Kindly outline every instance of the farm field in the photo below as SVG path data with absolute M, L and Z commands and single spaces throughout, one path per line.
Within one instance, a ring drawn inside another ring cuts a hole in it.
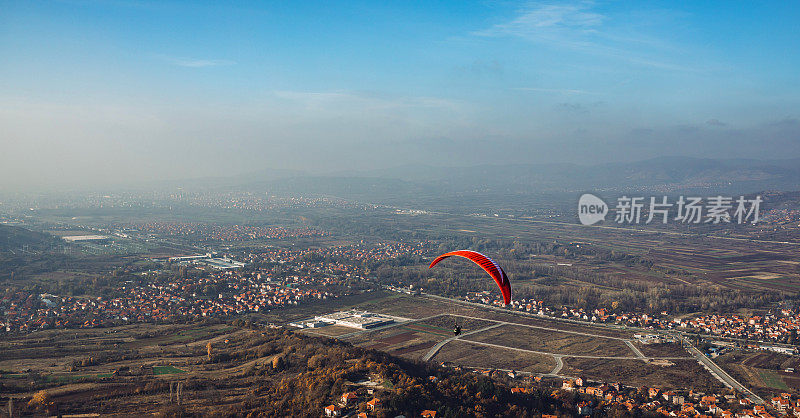
M 476 345 L 457 340 L 447 344 L 435 357 L 435 361 L 476 368 L 498 369 L 522 371 L 540 374 L 546 374 L 553 370 L 556 365 L 555 359 L 551 356 L 529 353 L 506 349 Z
M 367 301 L 359 306 L 367 310 L 379 313 L 393 315 L 415 319 L 420 319 L 436 315 L 443 314 L 454 315 L 459 314 L 464 315 L 473 313 L 474 309 L 453 304 L 444 306 L 440 303 L 421 298 L 395 293 L 393 297 L 384 299 Z
M 410 296 L 398 294 L 396 297 L 378 300 L 360 304 L 359 307 L 370 311 L 415 319 L 421 319 L 439 315 L 461 316 L 466 318 L 463 323 L 469 324 L 472 318 L 479 320 L 498 321 L 535 326 L 580 332 L 609 337 L 632 339 L 634 332 L 622 329 L 612 329 L 605 327 L 580 324 L 521 314 L 514 312 L 505 312 L 478 306 L 468 306 L 438 298 L 432 298 L 425 296 Z
M 654 385 L 659 387 L 682 388 L 699 387 L 718 388 L 721 384 L 704 369 L 679 344 L 659 344 L 645 345 L 634 341 L 632 332 L 534 317 L 522 316 L 495 310 L 467 307 L 438 300 L 403 295 L 385 300 L 380 306 L 367 304 L 361 306 L 385 313 L 413 319 L 408 322 L 379 329 L 358 331 L 351 335 L 344 335 L 343 339 L 360 347 L 379 350 L 413 360 L 428 359 L 432 362 L 479 369 L 506 369 L 545 375 L 582 376 L 592 380 L 622 383 L 628 385 Z M 455 321 L 463 324 L 462 334 L 456 338 L 452 332 L 452 325 Z M 638 359 L 639 355 L 629 344 L 638 349 L 646 358 Z M 453 312 L 470 312 L 468 317 Z
M 631 357 L 635 355 L 626 345 L 623 341 L 595 336 L 573 334 L 569 333 L 545 330 L 525 326 L 513 325 L 505 325 L 465 337 L 466 340 L 490 343 L 515 348 L 567 355 L 587 355 L 617 357 Z
M 347 327 L 336 325 L 329 325 L 319 328 L 307 328 L 300 331 L 301 332 L 310 335 L 317 336 L 336 337 L 353 332 L 355 329 Z
M 212 322 L 180 325 L 164 325 L 142 324 L 103 329 L 56 330 L 39 331 L 25 335 L 5 336 L 0 343 L 0 396 L 29 397 L 36 391 L 44 389 L 59 408 L 68 411 L 87 403 L 99 404 L 99 399 L 120 396 L 107 404 L 108 411 L 120 411 L 135 404 L 138 411 L 156 412 L 168 403 L 168 397 L 164 393 L 170 382 L 185 382 L 241 376 L 251 367 L 272 360 L 268 352 L 263 356 L 254 355 L 253 359 L 232 363 L 208 360 L 234 350 L 247 350 L 260 332 Z M 214 404 L 213 399 L 219 395 L 238 399 L 248 394 L 244 388 L 221 389 L 196 387 L 185 397 L 187 405 L 198 407 Z M 210 343 L 211 357 L 207 347 Z M 103 406 L 98 412 L 106 411 Z M 150 388 L 143 392 L 142 387 Z
M 75 376 L 111 373 L 124 364 L 126 357 L 139 356 L 151 359 L 143 364 L 155 367 L 169 365 L 159 363 L 163 361 L 170 362 L 179 361 L 183 357 L 172 353 L 173 360 L 164 360 L 161 354 L 168 348 L 180 348 L 182 353 L 189 353 L 195 350 L 204 350 L 207 342 L 218 343 L 225 339 L 233 339 L 242 331 L 225 325 L 205 326 L 157 326 L 143 324 L 107 329 L 54 330 L 42 331 L 0 341 L 0 349 L 3 353 L 0 363 L 0 370 L 9 370 L 13 371 L 28 370 L 43 374 L 58 374 L 70 377 L 70 370 L 75 369 Z M 104 359 L 103 364 L 99 361 L 102 355 Z M 83 363 L 76 366 L 74 362 Z
M 574 242 L 643 257 L 654 263 L 652 268 L 620 262 L 596 260 L 592 257 L 580 255 L 568 258 L 550 255 L 537 256 L 525 262 L 530 264 L 543 263 L 554 265 L 561 263 L 577 270 L 611 275 L 619 279 L 652 283 L 700 285 L 711 283 L 730 288 L 748 290 L 777 290 L 793 292 L 800 290 L 800 275 L 796 267 L 800 261 L 797 244 L 754 239 L 746 235 L 737 236 L 711 230 L 700 232 L 683 229 L 626 228 L 611 224 L 589 227 L 575 223 L 530 219 L 493 218 L 440 213 L 423 218 L 418 217 L 413 220 L 415 229 L 428 231 L 432 234 L 453 234 L 474 237 L 492 237 L 496 239 L 527 240 L 556 240 L 567 243 Z M 395 218 L 386 221 L 401 225 L 412 220 L 399 220 Z
M 800 369 L 800 358 L 771 352 L 732 352 L 720 356 L 716 359 L 718 364 L 741 382 L 752 388 L 755 392 L 764 395 L 768 395 L 777 391 L 782 391 L 800 394 L 800 373 L 785 371 L 790 368 Z
M 567 357 L 563 359 L 564 363 L 563 374 L 574 376 L 583 376 L 590 379 L 608 382 L 620 382 L 627 385 L 677 389 L 684 388 L 689 384 L 697 390 L 716 391 L 723 389 L 723 385 L 715 379 L 694 360 L 672 360 L 662 365 L 636 360 L 615 360 L 571 358 Z
M 461 326 L 462 333 L 467 333 L 473 331 L 495 324 L 495 322 L 478 318 L 444 314 L 444 315 L 434 317 L 414 322 L 416 325 L 434 328 L 447 331 L 448 336 L 452 336 L 452 331 L 455 325 Z
M 439 342 L 452 336 L 452 331 L 445 328 L 412 324 L 408 324 L 361 334 L 353 338 L 348 338 L 347 341 L 364 348 L 379 350 L 408 359 L 419 360 L 428 350 Z
M 648 344 L 643 344 L 636 342 L 634 344 L 645 356 L 652 357 L 686 357 L 688 352 L 678 343 Z

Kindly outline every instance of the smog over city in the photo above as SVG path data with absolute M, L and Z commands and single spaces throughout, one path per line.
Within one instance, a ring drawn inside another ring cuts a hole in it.
M 246 2 L 111 0 L 0 1 L 0 416 L 254 416 L 447 417 L 686 416 L 755 417 L 800 416 L 800 164 L 800 7 L 796 3 L 577 1 L 529 2 Z

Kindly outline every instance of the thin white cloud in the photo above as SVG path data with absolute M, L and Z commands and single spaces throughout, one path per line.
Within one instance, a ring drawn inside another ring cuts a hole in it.
M 596 11 L 593 1 L 578 1 L 573 3 L 551 4 L 535 3 L 523 9 L 510 21 L 494 25 L 486 29 L 474 32 L 473 35 L 483 37 L 514 37 L 561 50 L 567 50 L 593 56 L 614 59 L 641 66 L 676 71 L 694 71 L 689 68 L 665 61 L 664 56 L 668 53 L 673 53 L 678 49 L 662 39 L 654 38 L 632 28 L 625 21 Z
M 596 32 L 606 18 L 604 15 L 589 10 L 591 4 L 585 3 L 578 3 L 569 5 L 537 5 L 524 10 L 515 18 L 509 22 L 495 25 L 488 29 L 476 32 L 475 35 L 491 37 L 502 36 L 514 36 L 533 41 L 541 41 L 571 47 L 583 47 L 591 45 L 583 37 L 583 35 Z

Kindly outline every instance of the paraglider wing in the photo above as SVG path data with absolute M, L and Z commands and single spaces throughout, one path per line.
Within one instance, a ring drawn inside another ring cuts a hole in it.
M 510 283 L 506 274 L 500 266 L 488 257 L 478 252 L 467 250 L 459 250 L 443 254 L 433 260 L 429 267 L 430 269 L 443 259 L 453 256 L 457 256 L 469 259 L 480 266 L 484 270 L 494 279 L 500 289 L 503 296 L 504 302 L 507 306 L 511 301 L 511 288 Z

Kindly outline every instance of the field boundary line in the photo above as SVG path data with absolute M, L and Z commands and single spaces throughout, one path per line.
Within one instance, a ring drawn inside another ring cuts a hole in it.
M 584 336 L 596 338 L 600 338 L 624 341 L 630 341 L 629 339 L 618 337 L 614 337 L 577 331 L 567 330 L 536 325 L 518 323 L 484 318 L 480 318 L 463 315 L 454 314 L 451 316 L 457 316 L 465 318 L 482 320 L 492 322 L 500 323 L 506 325 L 520 326 L 548 331 L 564 333 Z
M 448 338 L 438 343 L 433 347 L 422 357 L 422 361 L 426 362 L 431 360 L 440 350 L 443 346 L 452 341 L 460 338 L 466 336 L 480 332 L 486 331 L 498 327 L 505 325 L 501 323 L 497 323 L 480 329 L 468 332 L 463 334 Z
M 689 357 L 643 357 L 645 358 L 626 356 L 604 356 L 586 355 L 562 353 L 557 353 L 533 350 L 507 346 L 502 345 L 471 340 L 462 339 L 460 341 L 472 344 L 481 345 L 529 353 L 542 355 L 546 355 L 554 357 L 557 356 L 573 358 L 599 359 L 616 360 L 692 360 L 695 358 Z

